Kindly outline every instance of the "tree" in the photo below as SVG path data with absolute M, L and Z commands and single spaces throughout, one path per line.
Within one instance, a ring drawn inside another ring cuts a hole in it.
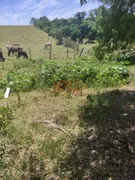
M 84 19 L 81 25 L 80 31 L 81 29 L 81 33 L 80 37 L 81 35 L 81 40 L 83 40 L 85 38 L 89 39 L 89 41 L 94 40 L 99 36 L 99 34 L 96 29 L 96 22 L 95 21 L 91 21 L 90 22 L 89 17 L 86 19 Z
M 80 0 L 81 5 L 85 4 L 86 2 L 87 4 L 87 0 Z
M 74 17 L 76 19 L 76 23 L 79 25 L 81 25 L 83 18 L 84 20 L 86 16 L 86 12 L 84 11 L 82 12 L 77 12 Z
M 80 37 L 80 30 L 77 26 L 76 27 L 73 23 L 71 27 L 72 31 L 71 34 L 71 38 L 74 42 L 75 41 Z
M 41 17 L 38 19 L 43 22 L 42 23 L 45 25 L 43 26 L 50 26 L 50 22 L 48 18 L 45 16 Z
M 100 40 L 100 47 L 106 47 L 106 51 L 110 51 L 121 48 L 122 49 L 126 48 L 128 44 L 135 42 L 135 35 L 134 31 L 135 27 L 135 4 L 134 0 L 97 0 L 100 1 L 102 4 L 103 5 L 99 8 L 102 9 L 100 18 L 98 19 L 98 23 L 101 25 L 102 29 L 102 37 Z M 82 3 L 80 4 L 86 3 L 83 1 L 79 1 Z
M 30 24 L 33 25 L 36 23 L 36 20 L 33 16 L 30 21 Z
M 39 28 L 43 30 L 44 25 L 42 21 L 33 17 L 32 16 L 30 23 L 31 25 L 35 25 L 34 26 Z

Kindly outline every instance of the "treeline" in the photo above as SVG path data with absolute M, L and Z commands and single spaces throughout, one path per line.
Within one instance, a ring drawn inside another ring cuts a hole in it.
M 70 42 L 77 42 L 75 41 L 82 42 L 83 42 L 84 39 L 88 41 L 86 42 L 91 42 L 99 37 L 101 33 L 101 29 L 97 27 L 98 16 L 98 12 L 100 11 L 94 10 L 89 12 L 89 16 L 88 14 L 87 16 L 85 11 L 76 13 L 74 17 L 73 18 L 63 19 L 65 18 L 59 19 L 55 18 L 55 19 L 51 21 L 45 16 L 41 17 L 38 19 L 37 19 L 33 17 L 31 19 L 30 24 L 32 24 L 36 27 L 40 27 L 39 28 L 47 33 L 48 33 L 48 35 L 53 37 L 53 38 L 57 39 L 57 43 L 58 45 L 62 44 L 68 47 L 69 43 L 71 47 L 72 43 Z
M 100 7 L 94 10 L 90 11 L 88 15 L 86 15 L 86 12 L 78 12 L 73 18 L 63 19 L 55 19 L 51 21 L 45 16 L 41 17 L 38 19 L 32 18 L 30 23 L 38 27 L 46 32 L 51 36 L 57 39 L 57 44 L 64 44 L 63 39 L 69 43 L 69 39 L 74 42 L 77 41 L 82 42 L 84 39 L 90 42 L 98 38 L 98 44 L 96 49 L 95 54 L 98 59 L 103 59 L 106 53 L 112 53 L 116 50 L 123 50 L 132 47 L 134 47 L 135 39 L 135 2 L 132 0 L 121 0 L 123 1 L 115 0 L 96 0 L 102 3 Z M 88 1 L 83 1 L 86 2 Z

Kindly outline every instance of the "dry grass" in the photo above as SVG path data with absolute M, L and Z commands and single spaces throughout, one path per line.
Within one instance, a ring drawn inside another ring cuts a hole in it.
M 85 93 L 83 97 L 77 96 L 73 96 L 69 98 L 66 93 L 60 94 L 59 96 L 55 96 L 51 92 L 43 91 L 33 91 L 33 92 L 21 94 L 21 106 L 18 105 L 16 94 L 11 93 L 9 99 L 5 100 L 1 100 L 1 105 L 11 107 L 14 111 L 15 116 L 13 121 L 8 131 L 8 135 L 5 141 L 5 137 L 2 137 L 1 142 L 3 143 L 10 142 L 6 146 L 6 152 L 4 158 L 4 162 L 8 162 L 9 160 L 13 162 L 12 166 L 8 165 L 4 172 L 2 170 L 2 178 L 6 177 L 6 172 L 15 179 L 19 178 L 20 180 L 21 174 L 26 175 L 26 180 L 28 177 L 29 169 L 22 171 L 23 163 L 26 163 L 26 166 L 31 166 L 35 169 L 40 163 L 40 161 L 44 160 L 47 171 L 48 176 L 44 176 L 45 180 L 49 176 L 53 174 L 53 171 L 56 166 L 58 159 L 62 157 L 66 156 L 67 148 L 73 139 L 77 137 L 79 133 L 83 130 L 79 125 L 79 121 L 77 113 L 78 107 L 82 102 L 86 95 Z M 47 127 L 37 121 L 42 121 L 44 120 L 48 120 L 53 122 L 63 127 L 71 136 L 71 137 L 65 133 L 59 130 Z M 33 165 L 34 166 L 30 165 L 29 158 L 32 156 L 38 158 L 37 164 Z M 13 149 L 17 154 L 15 158 L 13 153 L 8 153 L 9 149 Z M 44 174 L 40 172 L 41 176 Z M 6 159 L 7 156 L 9 159 Z

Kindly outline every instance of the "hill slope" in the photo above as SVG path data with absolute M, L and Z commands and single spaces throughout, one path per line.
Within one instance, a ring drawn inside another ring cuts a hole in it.
M 48 36 L 47 33 L 44 32 L 32 26 L 0 26 L 0 49 L 1 47 L 6 58 L 7 56 L 7 51 L 6 46 L 7 44 L 16 43 L 20 43 L 24 50 L 28 52 L 29 52 L 29 47 L 31 48 L 32 56 L 32 58 L 37 58 L 44 57 L 48 58 L 49 54 L 49 51 L 45 51 L 44 48 L 45 42 L 51 41 L 53 45 L 53 53 L 55 54 L 54 57 L 55 57 L 59 54 L 60 54 L 59 50 L 62 51 L 64 50 L 66 54 L 66 48 L 61 47 L 63 46 L 57 46 L 56 48 L 56 43 L 54 39 Z M 61 58 L 63 58 L 62 56 Z

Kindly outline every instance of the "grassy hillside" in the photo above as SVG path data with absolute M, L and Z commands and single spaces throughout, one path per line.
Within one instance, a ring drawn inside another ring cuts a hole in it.
M 0 26 L 0 46 L 2 49 L 5 56 L 6 58 L 7 56 L 7 51 L 6 46 L 7 44 L 16 43 L 20 43 L 23 48 L 26 52 L 29 52 L 29 47 L 31 48 L 32 58 L 42 58 L 40 57 L 48 58 L 49 56 L 49 52 L 48 50 L 44 50 L 44 46 L 46 42 L 51 41 L 53 46 L 52 47 L 52 58 L 55 59 L 65 59 L 66 57 L 66 53 L 67 49 L 61 46 L 56 46 L 56 42 L 53 38 L 49 37 L 46 33 L 32 26 Z M 72 54 L 69 55 L 69 59 L 71 56 L 71 58 L 73 57 L 73 50 L 69 50 L 72 52 Z

